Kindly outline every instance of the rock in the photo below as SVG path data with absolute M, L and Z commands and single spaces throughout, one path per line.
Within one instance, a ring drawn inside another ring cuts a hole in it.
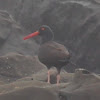
M 74 78 L 73 78 L 72 82 L 69 82 L 71 83 L 67 85 L 66 88 L 61 90 L 59 96 L 60 94 L 61 100 L 67 100 L 65 99 L 72 100 L 80 100 L 81 97 L 81 100 L 99 100 L 100 98 L 99 91 L 100 93 L 100 76 L 96 75 L 95 74 L 88 71 L 84 69 L 77 69 L 75 72 Z
M 39 62 L 37 57 L 25 56 L 20 54 L 10 53 L 10 54 L 3 56 L 0 57 L 0 79 L 2 80 L 9 81 L 7 82 L 13 81 L 20 78 L 29 76 L 36 73 L 41 70 L 44 69 L 46 69 L 46 67 Z
M 7 11 L 4 11 L 0 10 L 0 56 L 3 55 L 7 54 L 8 53 L 13 52 L 17 53 L 15 52 L 22 54 L 26 54 L 26 55 L 30 54 L 33 55 L 37 52 L 38 46 L 35 42 L 35 41 L 30 40 L 28 41 L 24 41 L 23 38 L 25 35 L 24 33 L 28 33 L 28 31 L 26 31 L 19 25 L 18 24 L 13 18 Z
M 59 100 L 58 96 L 56 92 L 50 89 L 46 89 L 45 86 L 46 88 L 47 83 L 37 82 L 39 81 L 34 81 L 26 82 L 22 81 L 20 82 L 16 82 L 6 85 L 0 86 L 0 100 L 14 100 L 12 99 L 17 100 L 42 100 L 40 99 L 45 100 Z
M 29 80 L 25 81 L 23 79 L 21 80 L 22 79 L 15 81 L 11 83 L 7 84 L 0 85 L 0 94 L 3 94 L 11 92 L 22 89 L 29 87 L 34 87 L 47 88 L 45 87 L 49 86 L 51 85 L 45 82 L 42 82 L 34 80 L 33 82 L 33 80 Z
M 58 85 L 54 84 L 50 84 L 46 82 L 43 82 L 35 80 L 28 80 L 30 79 L 26 80 L 24 79 L 23 81 L 23 77 L 22 79 L 17 80 L 11 83 L 7 84 L 0 85 L 0 94 L 4 94 L 13 92 L 19 90 L 21 90 L 28 87 L 33 87 L 46 88 L 47 89 L 58 93 L 58 90 L 61 89 L 65 88 L 68 84 L 69 83 L 62 83 Z
M 27 88 L 20 90 L 10 93 L 4 94 L 5 95 L 0 95 L 0 99 L 3 100 L 59 100 L 56 94 L 52 93 L 52 92 L 45 89 L 40 88 L 36 87 L 29 87 L 31 88 Z
M 8 84 L 0 85 L 0 99 L 2 100 L 6 100 L 8 97 L 8 100 L 13 100 L 13 98 L 16 98 L 16 100 L 27 100 L 27 97 L 25 98 L 23 97 L 27 96 L 29 97 L 29 100 L 36 100 L 37 97 L 37 100 L 40 100 L 40 97 L 44 99 L 45 100 L 45 98 L 48 98 L 48 100 L 49 100 L 49 98 L 48 96 L 51 96 L 52 98 L 52 100 L 67 100 L 65 99 L 72 100 L 80 100 L 80 97 L 83 100 L 94 100 L 95 97 L 95 100 L 99 100 L 100 98 L 99 94 L 100 90 L 100 76 L 97 75 L 88 71 L 89 70 L 81 69 L 77 69 L 75 72 L 73 79 L 67 83 L 62 83 L 58 85 L 54 84 L 54 85 L 46 83 L 48 82 L 43 82 L 35 80 L 27 80 L 23 79 L 23 78 L 14 82 Z M 42 96 L 40 95 L 41 93 L 42 95 Z
M 44 70 L 39 71 L 35 74 L 32 74 L 31 76 L 19 79 L 19 81 L 22 80 L 26 81 L 35 80 L 43 82 L 47 82 L 47 69 L 42 69 Z M 60 73 L 61 77 L 60 83 L 70 83 L 68 82 L 72 81 L 74 75 L 72 74 L 74 73 L 68 73 L 65 71 L 61 71 L 61 75 Z M 56 78 L 57 80 L 56 75 L 57 77 L 57 72 L 55 68 L 52 68 L 51 70 L 50 68 L 51 74 L 50 80 L 51 78 L 50 83 L 52 84 L 56 84 L 57 83 Z
M 31 76 L 33 80 L 44 81 L 42 82 L 47 82 L 47 69 L 43 69 L 43 70 L 38 72 L 35 74 L 34 74 Z M 67 73 L 66 71 L 62 70 L 60 74 L 61 76 L 60 84 L 61 83 L 65 83 L 70 82 L 73 78 L 73 73 Z M 57 83 L 56 79 L 57 79 L 56 75 L 57 77 L 57 70 L 55 68 L 51 68 L 50 71 L 51 75 L 50 80 L 51 78 L 50 83 L 52 84 L 56 84 Z

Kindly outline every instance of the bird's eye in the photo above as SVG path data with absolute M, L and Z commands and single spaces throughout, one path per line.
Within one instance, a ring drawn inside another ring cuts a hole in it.
M 45 30 L 44 26 L 43 28 L 42 26 L 41 30 Z

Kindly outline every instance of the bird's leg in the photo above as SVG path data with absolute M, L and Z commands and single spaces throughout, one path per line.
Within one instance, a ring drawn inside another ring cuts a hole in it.
M 46 82 L 50 83 L 50 70 L 48 70 L 48 81 Z
M 58 74 L 57 72 L 57 85 L 59 85 L 60 81 L 60 74 L 61 68 L 59 66 L 57 69 Z
M 57 77 L 57 85 L 59 85 L 60 81 L 60 74 L 58 74 Z

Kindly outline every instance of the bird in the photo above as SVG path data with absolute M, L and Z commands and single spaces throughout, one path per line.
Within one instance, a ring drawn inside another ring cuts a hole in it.
M 42 27 L 41 25 L 37 31 L 32 33 L 27 36 L 24 37 L 24 40 L 37 36 L 40 36 L 42 41 L 41 42 L 40 47 L 38 53 L 38 55 L 39 61 L 45 65 L 46 65 L 46 66 L 48 70 L 48 78 L 47 82 L 50 83 L 50 78 L 51 74 L 50 69 L 52 67 L 56 67 L 57 71 L 57 77 L 56 75 L 57 80 L 56 84 L 59 85 L 60 81 L 60 74 L 61 68 L 68 64 L 71 56 L 70 55 L 69 51 L 67 50 L 65 46 L 61 44 L 54 41 L 54 33 L 50 27 L 46 25 L 42 25 Z

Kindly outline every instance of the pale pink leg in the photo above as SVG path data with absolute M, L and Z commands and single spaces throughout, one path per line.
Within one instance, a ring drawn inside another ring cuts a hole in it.
M 50 70 L 48 70 L 48 83 L 50 83 Z
M 57 85 L 59 85 L 60 81 L 60 74 L 58 74 L 57 77 Z

